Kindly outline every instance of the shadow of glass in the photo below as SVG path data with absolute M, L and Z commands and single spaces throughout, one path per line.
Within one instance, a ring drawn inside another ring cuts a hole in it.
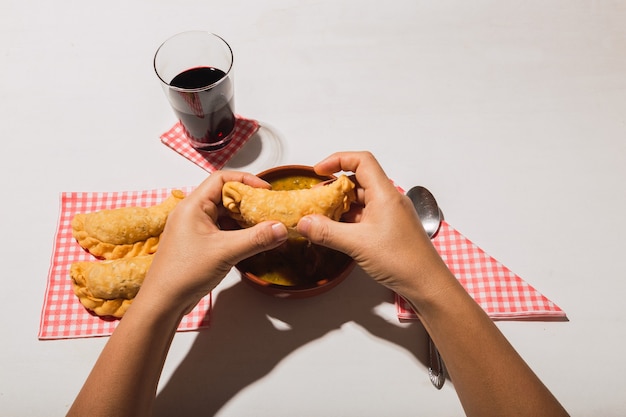
M 223 169 L 245 171 L 256 174 L 267 169 L 277 166 L 281 163 L 285 145 L 284 139 L 277 129 L 265 123 L 260 123 L 259 128 L 257 131 L 225 165 Z
M 202 416 L 215 415 L 223 406 L 240 391 L 269 373 L 284 358 L 299 348 L 350 322 L 357 323 L 374 336 L 398 345 L 413 354 L 418 361 L 425 364 L 427 342 L 425 330 L 418 321 L 402 326 L 391 323 L 375 313 L 374 309 L 382 303 L 393 303 L 393 294 L 370 278 L 357 267 L 346 280 L 330 292 L 310 298 L 295 300 L 281 300 L 260 293 L 242 282 L 222 291 L 215 297 L 210 328 L 199 333 L 188 353 L 156 397 L 155 416 L 187 415 Z M 278 329 L 268 317 L 272 317 L 286 324 L 285 328 Z

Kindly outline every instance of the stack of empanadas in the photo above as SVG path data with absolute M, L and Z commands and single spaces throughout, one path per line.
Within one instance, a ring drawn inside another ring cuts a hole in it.
M 182 190 L 174 190 L 170 196 L 160 204 L 150 207 L 127 207 L 75 215 L 72 221 L 72 234 L 79 244 L 97 258 L 105 260 L 90 262 L 77 262 L 71 265 L 70 272 L 74 292 L 84 306 L 99 316 L 122 317 L 136 295 L 151 264 L 153 256 L 157 249 L 159 239 L 169 214 L 184 197 Z
M 329 184 L 306 189 L 301 189 L 285 191 L 277 191 L 252 187 L 239 182 L 228 182 L 223 186 L 222 193 L 223 204 L 229 211 L 230 216 L 236 220 L 242 227 L 249 227 L 267 220 L 276 220 L 285 224 L 289 231 L 290 235 L 297 235 L 296 228 L 298 221 L 304 216 L 311 214 L 321 214 L 338 221 L 342 215 L 349 210 L 351 203 L 355 201 L 355 185 L 346 175 L 342 175 L 337 179 Z

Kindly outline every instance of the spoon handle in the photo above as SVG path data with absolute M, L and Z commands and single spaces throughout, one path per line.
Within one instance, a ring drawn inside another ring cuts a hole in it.
M 435 388 L 440 390 L 443 386 L 445 382 L 446 378 L 445 373 L 445 367 L 442 359 L 438 350 L 429 335 L 428 337 L 427 335 L 429 347 L 429 363 L 428 374 L 431 382 Z

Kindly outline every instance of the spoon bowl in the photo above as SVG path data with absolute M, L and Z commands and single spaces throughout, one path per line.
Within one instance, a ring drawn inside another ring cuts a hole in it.
M 429 190 L 421 186 L 414 186 L 406 194 L 411 200 L 416 210 L 424 228 L 430 239 L 436 234 L 440 227 L 443 216 L 434 196 Z

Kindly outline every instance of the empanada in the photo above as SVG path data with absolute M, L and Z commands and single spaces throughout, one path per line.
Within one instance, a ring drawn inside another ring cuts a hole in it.
M 339 220 L 342 214 L 348 211 L 352 202 L 355 201 L 355 185 L 346 175 L 341 175 L 338 179 L 329 184 L 312 188 L 286 191 L 276 191 L 251 187 L 239 182 L 228 182 L 224 184 L 222 191 L 222 203 L 229 211 L 230 216 L 236 220 L 243 227 L 249 227 L 267 220 L 276 220 L 286 224 L 291 236 L 298 233 L 294 230 L 301 217 L 311 214 L 322 214 L 334 220 Z
M 173 209 L 184 197 L 184 193 L 180 190 L 174 190 L 170 196 L 160 204 L 150 207 L 125 207 L 116 209 L 104 210 L 91 213 L 80 213 L 75 215 L 71 223 L 73 236 L 82 247 L 98 258 L 109 259 L 114 259 L 144 255 L 154 253 L 158 245 L 159 237 L 163 230 L 168 216 Z
M 121 318 L 124 314 L 139 290 L 151 265 L 154 255 L 145 255 L 136 257 L 96 262 L 76 262 L 71 265 L 70 270 L 74 293 L 79 299 L 83 306 L 92 311 L 99 316 L 110 316 Z

